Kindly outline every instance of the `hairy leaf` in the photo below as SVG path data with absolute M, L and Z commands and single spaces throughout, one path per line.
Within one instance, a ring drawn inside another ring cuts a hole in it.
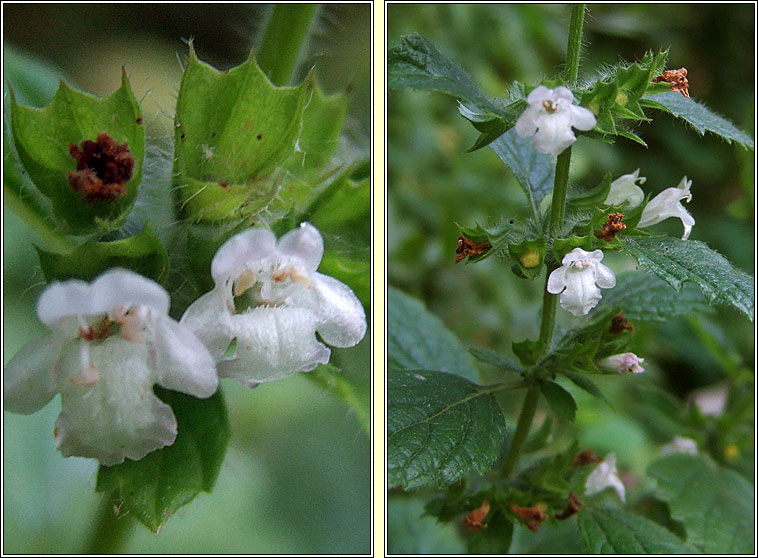
M 158 532 L 165 524 L 174 512 L 194 499 L 201 491 L 211 492 L 223 462 L 230 434 L 230 428 L 223 396 L 221 389 L 209 399 L 200 399 L 156 387 L 155 392 L 162 400 L 170 405 L 177 419 L 178 433 L 173 445 L 152 452 L 139 461 L 127 460 L 121 464 L 109 467 L 100 466 L 97 477 L 96 492 L 106 492 L 122 513 L 130 513 L 153 531 Z
M 688 122 L 702 137 L 707 131 L 719 136 L 728 143 L 734 141 L 746 148 L 754 149 L 754 140 L 744 132 L 740 130 L 729 121 L 712 111 L 702 104 L 677 92 L 670 91 L 646 97 L 641 102 L 646 106 L 665 111 Z
M 388 479 L 390 487 L 402 486 L 406 491 L 431 484 L 443 485 L 452 483 L 471 472 L 485 473 L 497 457 L 506 434 L 506 423 L 491 390 L 475 384 L 457 375 L 427 370 L 404 370 L 390 369 L 388 373 L 388 412 L 387 425 L 388 463 Z
M 588 554 L 625 554 L 629 555 L 646 554 L 698 554 L 697 549 L 682 541 L 663 527 L 643 517 L 635 515 L 618 508 L 592 508 L 586 507 L 578 513 L 578 525 L 583 547 Z
M 754 510 L 752 498 L 753 488 L 747 480 L 734 471 L 715 465 L 701 456 L 683 455 L 672 455 L 657 460 L 648 467 L 647 474 L 657 481 L 656 497 L 668 503 L 672 518 L 683 523 L 690 542 L 703 548 L 704 552 L 710 554 L 754 554 Z
M 537 218 L 540 214 L 540 204 L 545 197 L 552 192 L 555 176 L 556 157 L 538 152 L 530 145 L 530 138 L 522 138 L 517 135 L 515 129 L 513 128 L 489 144 L 491 148 L 506 166 L 511 170 L 528 197 L 533 213 Z
M 444 325 L 440 320 L 426 309 L 421 302 L 406 295 L 397 289 L 389 287 L 387 305 L 387 357 L 388 367 L 403 369 L 428 369 L 454 373 L 472 380 L 476 380 L 477 374 L 473 360 L 461 343 Z
M 521 373 L 524 371 L 522 367 L 506 357 L 488 349 L 475 347 L 468 350 L 477 360 L 501 369 L 516 373 Z
M 649 269 L 678 291 L 682 289 L 685 282 L 692 282 L 698 286 L 709 303 L 728 304 L 739 310 L 752 320 L 754 315 L 754 279 L 746 273 L 737 269 L 724 257 L 701 242 L 690 240 L 686 241 L 672 238 L 624 238 L 622 244 L 624 249 L 634 257 L 640 265 Z
M 685 284 L 679 292 L 675 290 L 665 281 L 652 274 L 643 272 L 625 272 L 617 275 L 616 286 L 604 293 L 596 311 L 602 311 L 613 308 L 621 308 L 626 318 L 632 321 L 666 321 L 675 316 L 688 315 L 694 312 L 706 312 L 713 309 L 708 305 L 701 291 L 693 285 Z
M 554 414 L 560 419 L 572 422 L 574 421 L 577 407 L 576 403 L 572 395 L 560 385 L 554 382 L 546 381 L 540 384 L 540 390 Z

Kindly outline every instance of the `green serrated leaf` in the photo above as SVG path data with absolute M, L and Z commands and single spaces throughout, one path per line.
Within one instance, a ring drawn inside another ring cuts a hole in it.
M 700 241 L 674 239 L 670 238 L 624 238 L 622 242 L 623 248 L 635 258 L 641 266 L 648 268 L 674 288 L 680 290 L 686 282 L 692 282 L 698 286 L 709 303 L 728 304 L 739 310 L 752 320 L 754 315 L 754 279 L 746 273 L 735 268 L 727 259 Z
M 488 349 L 475 347 L 468 350 L 478 361 L 486 363 L 501 369 L 520 374 L 525 370 L 523 368 L 506 357 Z
M 679 93 L 670 91 L 646 97 L 641 101 L 644 106 L 662 110 L 686 121 L 702 136 L 708 131 L 719 136 L 728 143 L 734 141 L 745 148 L 754 149 L 754 140 L 744 132 L 740 130 L 729 121 L 709 109 L 703 104 L 686 97 Z
M 714 464 L 702 456 L 682 455 L 672 455 L 657 460 L 648 467 L 647 474 L 657 481 L 656 497 L 668 503 L 672 518 L 683 523 L 690 542 L 701 547 L 707 554 L 754 554 L 754 508 L 751 496 L 755 492 L 750 483 L 736 472 Z
M 230 430 L 223 395 L 220 389 L 209 399 L 200 399 L 156 387 L 155 392 L 165 402 L 171 406 L 178 423 L 178 435 L 173 445 L 150 453 L 139 461 L 126 460 L 123 464 L 110 467 L 100 466 L 95 491 L 108 493 L 114 504 L 119 507 L 122 513 L 130 513 L 154 532 L 159 532 L 174 512 L 191 501 L 201 492 L 211 492 L 223 462 L 230 434 Z
M 559 419 L 574 422 L 577 405 L 572 395 L 561 386 L 555 382 L 545 381 L 540 384 L 540 390 L 545 399 L 553 412 Z
M 657 321 L 664 322 L 675 316 L 688 315 L 694 312 L 705 312 L 713 310 L 708 305 L 701 291 L 693 285 L 685 284 L 680 291 L 673 290 L 668 283 L 654 275 L 648 273 L 634 272 L 625 272 L 617 275 L 616 287 L 605 292 L 596 311 L 603 311 L 613 308 L 621 308 L 626 318 L 633 321 Z
M 421 302 L 406 295 L 393 287 L 389 287 L 387 303 L 387 367 L 402 369 L 429 369 L 453 373 L 475 381 L 478 375 L 473 360 L 461 343 L 444 325 L 440 320 L 426 309 Z
M 304 375 L 308 379 L 321 386 L 341 399 L 353 410 L 365 434 L 370 436 L 371 426 L 371 400 L 370 385 L 360 386 L 342 373 L 337 367 L 328 364 L 318 366 L 315 370 Z
M 221 73 L 198 59 L 190 43 L 189 59 L 183 75 L 177 102 L 175 121 L 175 156 L 173 169 L 174 185 L 180 196 L 182 214 L 197 220 L 218 221 L 238 218 L 242 215 L 253 215 L 265 207 L 275 196 L 278 184 L 275 173 L 293 153 L 303 125 L 303 115 L 314 83 L 311 75 L 298 87 L 275 87 L 256 64 L 252 52 L 246 63 Z
M 108 242 L 88 241 L 68 253 L 59 253 L 46 251 L 36 247 L 43 273 L 47 282 L 75 278 L 85 280 L 91 280 L 110 268 L 118 267 L 129 269 L 164 284 L 168 274 L 168 257 L 164 247 L 149 226 L 145 225 L 142 231 L 129 238 Z
M 388 87 L 392 89 L 408 88 L 426 91 L 438 91 L 459 98 L 473 105 L 482 112 L 488 112 L 505 117 L 506 115 L 495 101 L 482 92 L 464 70 L 441 54 L 431 42 L 417 34 L 402 37 L 400 45 L 388 51 L 387 65 Z
M 663 527 L 643 517 L 635 515 L 618 508 L 585 508 L 578 515 L 578 525 L 583 547 L 588 554 L 624 554 L 628 555 L 649 554 L 698 554 L 697 549 L 682 541 Z
M 38 190 L 51 201 L 53 216 L 68 233 L 81 234 L 95 232 L 102 234 L 116 228 L 122 223 L 133 204 L 141 178 L 145 147 L 145 133 L 139 106 L 132 92 L 124 71 L 121 86 L 108 97 L 100 98 L 72 89 L 61 81 L 59 88 L 49 105 L 41 109 L 19 105 L 11 89 L 11 118 L 14 143 L 25 171 Z M 88 199 L 73 189 L 67 173 L 76 171 L 76 161 L 70 153 L 70 144 L 80 145 L 86 140 L 95 142 L 101 133 L 105 133 L 119 145 L 127 144 L 134 161 L 131 178 L 123 184 L 125 193 L 113 199 Z
M 543 199 L 552 192 L 555 176 L 556 158 L 550 155 L 541 153 L 532 148 L 529 138 L 522 138 L 516 134 L 515 128 L 513 128 L 489 144 L 490 147 L 507 167 L 512 171 L 517 180 L 524 190 L 530 203 L 533 215 L 539 220 L 540 213 L 539 209 Z
M 452 483 L 473 471 L 484 474 L 497 457 L 506 434 L 506 425 L 501 411 L 490 389 L 479 386 L 457 375 L 427 370 L 404 370 L 390 369 L 388 373 L 388 407 L 387 430 L 389 487 L 402 486 L 407 491 L 431 484 L 443 485 Z

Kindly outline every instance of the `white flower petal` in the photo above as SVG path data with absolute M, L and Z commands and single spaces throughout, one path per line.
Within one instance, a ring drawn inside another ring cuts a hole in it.
M 621 205 L 626 203 L 626 209 L 631 209 L 640 205 L 644 199 L 644 191 L 637 185 L 645 182 L 645 177 L 639 177 L 640 169 L 636 169 L 634 173 L 623 175 L 611 183 L 609 194 L 604 202 L 607 205 Z
M 252 228 L 231 237 L 218 249 L 211 263 L 211 274 L 217 286 L 222 286 L 229 277 L 233 279 L 246 262 L 260 260 L 273 254 L 276 250 L 276 237 L 271 231 L 260 228 Z
M 684 233 L 682 239 L 686 240 L 689 236 L 692 228 L 695 223 L 694 219 L 681 204 L 681 200 L 690 201 L 692 196 L 690 189 L 692 181 L 688 181 L 684 176 L 678 187 L 668 188 L 664 190 L 649 202 L 643 210 L 638 226 L 641 228 L 651 226 L 670 217 L 675 217 L 681 219 L 684 227 Z
M 159 375 L 157 383 L 166 388 L 202 398 L 211 397 L 218 387 L 218 380 L 214 360 L 208 350 L 188 328 L 163 315 L 156 323 L 155 334 L 155 340 L 150 348 L 154 355 L 154 368 Z
M 528 108 L 518 118 L 515 125 L 515 129 L 518 136 L 524 138 L 533 136 L 537 131 L 536 117 L 535 110 Z
M 360 301 L 350 288 L 341 282 L 331 277 L 318 273 L 314 273 L 313 289 L 316 299 L 316 310 L 319 322 L 316 330 L 327 344 L 341 348 L 354 346 L 364 337 L 367 327 L 365 312 Z
M 552 294 L 560 294 L 566 286 L 566 280 L 565 275 L 567 270 L 567 266 L 561 266 L 553 271 L 548 278 L 547 287 L 547 291 Z
M 602 288 L 613 288 L 616 284 L 616 279 L 615 275 L 611 269 L 601 263 L 597 263 L 595 267 L 595 281 L 598 286 Z
M 93 385 L 82 385 L 71 380 L 80 373 L 78 351 L 75 346 L 64 352 L 61 364 L 60 384 L 62 396 L 62 411 L 56 422 L 55 443 L 65 457 L 71 456 L 94 457 L 103 465 L 110 466 L 123 462 L 126 457 L 137 461 L 152 451 L 172 444 L 176 436 L 177 424 L 171 408 L 153 395 L 152 386 L 157 378 L 147 365 L 147 345 L 132 343 L 115 336 L 90 346 L 90 356 L 92 364 L 98 372 L 98 381 Z
M 587 108 L 572 105 L 570 108 L 571 114 L 571 126 L 579 130 L 586 131 L 593 129 L 597 123 L 595 115 Z
M 546 115 L 538 120 L 538 132 L 532 137 L 531 144 L 534 149 L 542 153 L 554 155 L 558 155 L 568 147 L 577 139 L 571 130 L 571 120 L 569 114 L 564 112 L 556 112 L 558 113 Z
M 299 228 L 288 232 L 279 239 L 277 247 L 282 254 L 302 260 L 304 266 L 307 271 L 314 272 L 318 267 L 323 256 L 324 247 L 322 237 L 319 231 L 312 224 L 303 222 Z
M 203 295 L 188 307 L 180 320 L 180 324 L 187 327 L 206 347 L 215 359 L 221 358 L 227 350 L 232 337 L 232 328 L 230 318 L 231 312 L 234 308 L 232 300 L 228 300 L 217 288 Z
M 269 381 L 279 379 L 298 372 L 312 370 L 319 364 L 328 364 L 330 350 L 316 340 L 315 331 L 319 320 L 315 313 L 303 308 L 269 307 L 259 307 L 242 314 L 233 316 L 234 335 L 237 340 L 236 357 L 229 360 L 223 360 L 217 363 L 219 375 L 238 379 L 243 383 Z
M 566 289 L 561 295 L 559 300 L 562 307 L 576 316 L 586 315 L 590 310 L 596 306 L 602 297 L 600 291 L 596 285 L 594 275 L 591 268 L 584 270 L 569 269 L 566 274 Z
M 610 487 L 614 489 L 617 493 L 622 502 L 625 502 L 625 488 L 618 475 L 615 454 L 610 453 L 605 458 L 587 478 L 585 486 L 585 494 L 589 496 L 599 493 Z
M 58 392 L 56 377 L 56 369 L 60 354 L 66 341 L 72 341 L 63 334 L 63 328 L 58 328 L 44 338 L 27 343 L 17 352 L 5 368 L 3 376 L 3 400 L 5 410 L 16 413 L 25 414 L 31 414 L 44 407 Z
M 541 85 L 531 91 L 527 97 L 527 102 L 530 105 L 541 105 L 542 102 L 548 100 L 554 100 L 554 95 L 553 91 L 545 86 Z

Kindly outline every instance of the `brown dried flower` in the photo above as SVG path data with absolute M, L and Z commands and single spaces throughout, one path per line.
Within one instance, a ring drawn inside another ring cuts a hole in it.
M 677 70 L 669 70 L 665 71 L 660 75 L 653 78 L 651 81 L 655 83 L 660 82 L 666 82 L 670 84 L 670 90 L 676 92 L 680 92 L 684 97 L 689 98 L 690 96 L 688 91 L 687 68 L 681 68 Z
M 532 532 L 537 532 L 542 522 L 549 517 L 549 516 L 537 507 L 521 507 L 510 501 L 509 505 L 511 510 L 522 519 L 526 521 L 527 526 Z
M 488 243 L 480 243 L 472 241 L 464 236 L 460 236 L 458 240 L 458 245 L 456 251 L 457 256 L 455 262 L 457 264 L 468 256 L 477 255 L 485 253 L 493 247 Z
M 578 499 L 578 495 L 573 492 L 569 494 L 567 506 L 564 511 L 560 513 L 555 515 L 556 519 L 564 520 L 577 513 L 582 509 L 583 503 Z
M 125 183 L 131 178 L 135 161 L 127 144 L 118 145 L 112 138 L 105 133 L 99 133 L 96 142 L 88 140 L 83 141 L 80 147 L 72 142 L 69 147 L 70 154 L 76 161 L 77 171 L 67 173 L 68 180 L 74 190 L 82 194 L 86 201 L 90 202 L 99 201 L 111 201 L 126 194 Z
M 606 222 L 605 222 L 601 231 L 596 231 L 593 233 L 596 237 L 604 240 L 608 242 L 612 241 L 615 237 L 617 233 L 627 228 L 626 225 L 621 222 L 624 216 L 620 213 L 608 214 Z
M 591 448 L 589 448 L 577 454 L 574 458 L 572 464 L 575 467 L 580 467 L 589 464 L 603 462 L 594 452 Z
M 622 312 L 618 314 L 611 319 L 611 325 L 609 329 L 609 333 L 615 335 L 620 334 L 623 330 L 633 331 L 634 327 L 625 317 Z
M 485 499 L 480 506 L 462 518 L 463 525 L 470 531 L 475 532 L 488 527 L 483 522 L 490 510 L 490 504 L 489 500 Z

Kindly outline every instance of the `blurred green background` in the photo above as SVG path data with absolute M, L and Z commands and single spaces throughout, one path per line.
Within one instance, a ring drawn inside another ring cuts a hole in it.
M 453 263 L 459 232 L 455 223 L 486 226 L 528 217 L 526 200 L 514 177 L 489 148 L 465 154 L 479 134 L 457 111 L 455 100 L 443 94 L 405 91 L 388 93 L 388 282 L 423 301 L 468 346 L 481 346 L 511 356 L 510 342 L 538 336 L 544 274 L 532 282 L 518 279 L 501 259 L 491 258 L 473 265 Z M 722 382 L 728 369 L 752 374 L 754 358 L 754 325 L 735 311 L 719 307 L 714 313 L 656 324 L 639 324 L 633 350 L 645 359 L 646 373 L 640 377 L 611 378 L 600 387 L 616 405 L 616 413 L 572 389 L 580 408 L 572 435 L 601 455 L 614 450 L 634 496 L 645 493 L 644 469 L 666 439 L 654 436 L 653 418 L 645 415 L 649 392 L 659 387 L 674 394 L 674 403 L 682 406 L 690 390 Z M 754 137 L 755 99 L 754 4 L 590 4 L 586 20 L 579 80 L 604 65 L 641 59 L 647 50 L 671 47 L 667 68 L 687 67 L 691 95 Z M 724 254 L 738 267 L 752 274 L 755 266 L 754 183 L 754 154 L 709 135 L 702 138 L 680 121 L 656 112 L 654 123 L 641 124 L 636 131 L 649 144 L 647 148 L 622 139 L 612 146 L 581 139 L 574 145 L 570 183 L 580 188 L 593 187 L 609 170 L 615 178 L 639 168 L 647 180 L 643 189 L 654 194 L 677 185 L 684 174 L 692 181 L 693 202 L 685 206 L 697 220 L 691 236 Z M 531 84 L 560 73 L 565 57 L 570 5 L 409 5 L 389 4 L 388 9 L 388 49 L 398 45 L 402 36 L 416 31 L 429 39 L 443 54 L 466 70 L 487 94 L 502 97 L 506 84 L 515 80 Z M 465 551 L 456 525 L 442 527 L 431 518 L 418 519 L 431 493 L 389 494 L 388 545 L 392 553 L 453 553 Z M 530 552 L 539 541 L 539 552 L 582 552 L 567 545 L 558 528 L 542 529 L 539 536 L 517 527 L 512 552 Z M 748 422 L 749 433 L 737 443 L 741 452 L 732 465 L 752 478 L 754 431 Z M 523 395 L 502 398 L 512 426 Z M 605 259 L 616 272 L 635 267 L 629 259 L 612 254 Z M 654 229 L 681 238 L 681 222 L 671 218 Z M 559 329 L 579 323 L 559 308 Z M 497 380 L 494 369 L 479 364 L 483 382 Z M 575 523 L 565 522 L 560 529 L 575 529 Z
M 249 391 L 232 381 L 223 381 L 233 434 L 214 493 L 201 495 L 175 515 L 157 537 L 135 521 L 122 551 L 128 553 L 368 553 L 370 549 L 370 443 L 351 410 L 302 376 L 298 375 Z M 41 106 L 50 101 L 61 76 L 77 87 L 100 96 L 118 88 L 123 64 L 142 108 L 149 141 L 158 144 L 172 135 L 173 108 L 181 76 L 180 60 L 186 58 L 187 48 L 183 41 L 192 37 L 199 57 L 222 70 L 240 64 L 256 44 L 272 6 L 258 4 L 3 4 L 5 47 L 53 67 L 37 74 L 47 93 L 35 98 L 20 98 L 24 102 Z M 102 496 L 94 493 L 96 462 L 87 459 L 62 457 L 54 448 L 52 428 L 60 407 L 58 397 L 42 411 L 28 417 L 5 413 L 3 451 L 4 553 L 81 553 L 87 550 Z M 366 149 L 370 140 L 370 4 L 364 4 L 321 5 L 301 67 L 301 75 L 316 64 L 319 83 L 327 93 L 348 91 L 349 103 L 346 131 L 351 144 Z M 37 320 L 33 310 L 44 283 L 33 246 L 34 234 L 15 215 L 4 209 L 4 363 L 26 342 L 44 335 L 45 329 Z M 333 361 L 364 388 L 369 389 L 369 334 L 357 348 L 333 351 Z M 15 87 L 13 67 L 5 66 L 5 80 Z

